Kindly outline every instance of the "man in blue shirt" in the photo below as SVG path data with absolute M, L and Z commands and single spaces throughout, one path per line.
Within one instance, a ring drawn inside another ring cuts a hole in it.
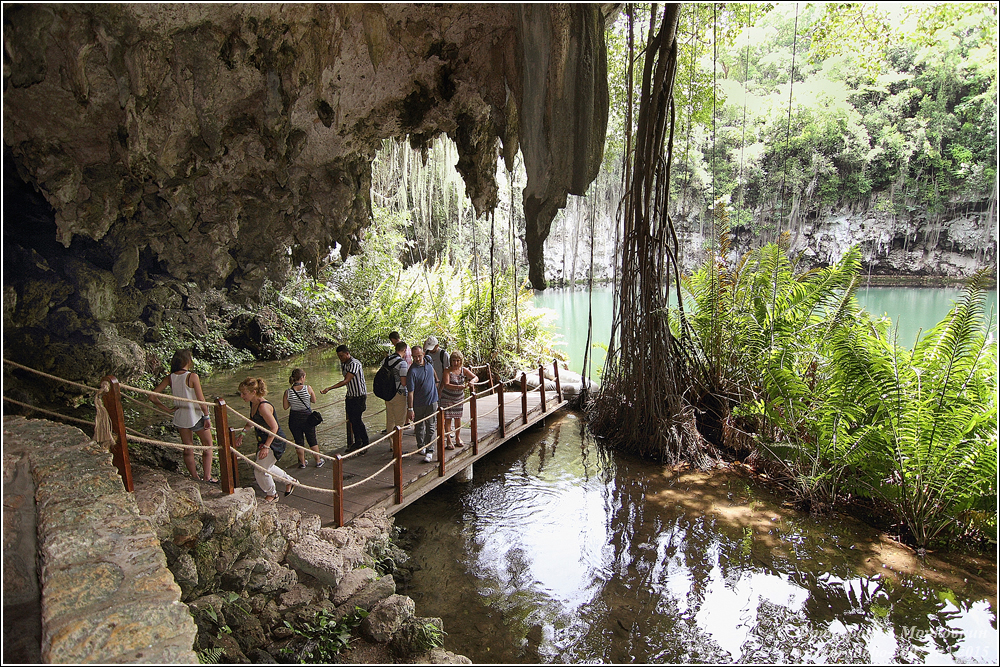
M 435 436 L 434 415 L 438 408 L 438 377 L 433 365 L 426 358 L 423 348 L 418 345 L 411 348 L 413 363 L 406 375 L 407 391 L 408 416 L 415 424 L 414 430 L 418 449 L 423 449 L 424 462 L 433 462 L 433 445 Z

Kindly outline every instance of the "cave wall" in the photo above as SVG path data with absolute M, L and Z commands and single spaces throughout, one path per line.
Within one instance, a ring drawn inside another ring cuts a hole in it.
M 497 206 L 496 155 L 509 162 L 521 148 L 529 175 L 525 209 L 530 210 L 528 246 L 536 284 L 544 283 L 541 250 L 552 216 L 570 193 L 581 193 L 597 173 L 602 155 L 608 107 L 603 30 L 616 5 L 392 4 L 4 4 L 4 190 L 19 195 L 5 210 L 4 353 L 25 358 L 43 350 L 51 371 L 53 351 L 90 358 L 73 366 L 71 377 L 138 370 L 144 359 L 138 343 L 164 322 L 196 332 L 208 306 L 222 314 L 228 302 L 252 302 L 265 280 L 281 281 L 294 263 L 314 268 L 336 248 L 345 257 L 356 250 L 370 218 L 371 160 L 384 139 L 404 136 L 418 149 L 443 132 L 457 142 L 460 172 L 478 215 Z

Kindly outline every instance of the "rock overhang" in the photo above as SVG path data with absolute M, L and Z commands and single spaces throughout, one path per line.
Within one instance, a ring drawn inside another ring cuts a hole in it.
M 57 239 L 67 248 L 78 235 L 97 242 L 116 262 L 116 279 L 128 285 L 140 263 L 130 260 L 138 247 L 175 278 L 208 286 L 256 290 L 264 279 L 282 279 L 292 261 L 314 266 L 335 246 L 352 253 L 370 218 L 371 160 L 384 139 L 405 137 L 418 149 L 443 133 L 455 140 L 468 195 L 480 216 L 497 205 L 496 159 L 523 151 L 529 180 L 525 192 L 528 244 L 536 287 L 544 283 L 539 254 L 552 216 L 570 193 L 581 195 L 600 167 L 607 119 L 607 88 L 603 28 L 617 5 L 413 4 L 33 4 L 5 6 L 4 139 L 21 177 L 41 192 L 54 211 Z

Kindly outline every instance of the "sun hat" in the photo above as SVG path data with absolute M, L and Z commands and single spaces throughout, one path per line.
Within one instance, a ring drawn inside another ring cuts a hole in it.
M 434 347 L 438 346 L 438 341 L 435 336 L 431 335 L 425 341 L 424 346 L 425 350 L 434 348 Z

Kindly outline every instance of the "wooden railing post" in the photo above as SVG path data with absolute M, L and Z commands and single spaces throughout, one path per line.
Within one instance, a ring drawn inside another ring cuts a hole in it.
M 497 385 L 498 407 L 499 429 L 500 435 L 502 439 L 506 437 L 505 432 L 505 410 L 504 387 L 502 382 Z
M 402 456 L 402 428 L 397 425 L 394 429 L 392 440 L 393 451 L 395 459 L 394 474 L 394 482 L 396 493 L 396 504 L 402 504 L 403 500 Z
M 232 460 L 230 433 L 226 403 L 222 398 L 217 397 L 215 401 L 215 414 L 216 436 L 218 443 L 218 456 L 220 472 L 220 487 L 224 494 L 234 494 L 234 487 L 233 473 L 231 464 Z
M 239 459 L 235 448 L 230 448 L 229 454 L 231 463 L 232 478 L 233 480 L 234 488 L 241 488 L 241 484 L 239 464 Z M 233 435 L 234 432 L 241 429 L 229 428 L 228 432 L 231 443 L 234 442 Z
M 114 376 L 108 375 L 104 379 L 109 385 L 109 389 L 102 397 L 103 404 L 109 415 L 112 428 L 116 437 L 116 442 L 112 443 L 111 450 L 114 464 L 122 479 L 124 487 L 128 492 L 134 492 L 134 488 L 128 452 L 128 447 L 121 396 L 120 384 Z
M 477 397 L 477 393 L 474 385 L 470 400 L 470 425 L 473 454 L 478 456 L 478 420 Z
M 546 397 L 545 388 L 544 367 L 539 365 L 538 373 L 539 371 L 540 391 L 540 396 L 542 412 L 544 414 L 546 411 Z
M 344 509 L 343 486 L 343 457 L 338 453 L 333 462 L 333 467 L 334 515 L 334 522 L 338 528 L 344 526 Z
M 563 401 L 563 397 L 561 387 L 559 372 L 558 360 L 553 360 L 554 371 L 554 375 L 556 387 L 556 392 L 559 404 Z
M 444 410 L 439 406 L 436 417 L 438 433 L 437 446 L 437 450 L 439 461 L 439 475 L 444 477 L 446 468 L 445 459 L 444 434 Z
M 524 424 L 526 425 L 528 421 L 527 412 L 528 414 L 527 399 L 527 386 L 526 373 L 522 371 L 521 378 L 522 406 L 522 415 Z

